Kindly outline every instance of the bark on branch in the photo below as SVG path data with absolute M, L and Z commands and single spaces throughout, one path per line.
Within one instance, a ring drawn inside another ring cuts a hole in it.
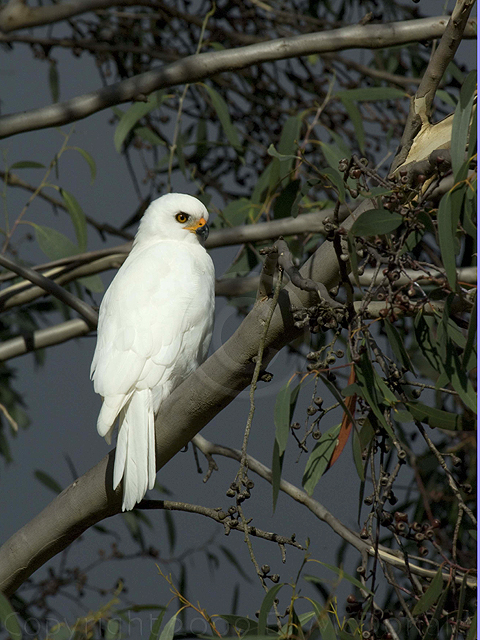
M 250 384 L 254 367 L 253 359 L 257 352 L 262 321 L 271 301 L 259 300 L 232 337 L 219 349 L 169 397 L 156 421 L 156 443 L 157 469 L 161 468 L 179 451 L 216 415 Z M 105 458 L 61 493 L 36 517 L 11 537 L 0 549 L 0 591 L 10 595 L 40 566 L 67 546 L 93 524 L 121 511 L 121 485 L 115 492 L 112 488 L 114 454 L 112 450 Z M 316 293 L 301 290 L 289 284 L 281 291 L 278 304 L 272 318 L 265 344 L 263 364 L 267 364 L 280 349 L 300 335 L 302 331 L 295 328 L 291 307 L 309 306 L 319 298 Z M 301 269 L 302 276 L 321 282 L 329 289 L 338 283 L 338 265 L 336 255 L 331 243 L 324 243 Z M 349 228 L 354 220 L 350 217 L 342 226 Z
M 64 125 L 84 118 L 106 108 L 136 99 L 140 95 L 147 95 L 156 90 L 181 84 L 197 82 L 219 73 L 241 69 L 265 62 L 280 60 L 313 54 L 356 48 L 376 49 L 438 38 L 444 33 L 449 17 L 441 16 L 432 18 L 382 24 L 355 25 L 324 32 L 288 37 L 231 49 L 189 56 L 183 59 L 64 102 L 33 110 L 0 117 L 0 138 L 4 138 L 23 132 Z M 464 33 L 465 37 L 476 38 L 476 20 L 469 20 Z M 11 0 L 17 9 L 24 4 L 21 0 Z

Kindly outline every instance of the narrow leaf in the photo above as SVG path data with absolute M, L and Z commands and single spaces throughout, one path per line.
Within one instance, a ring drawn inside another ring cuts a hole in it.
M 414 418 L 429 425 L 432 428 L 437 428 L 454 431 L 464 431 L 475 430 L 476 426 L 474 420 L 466 418 L 465 416 L 445 411 L 429 406 L 417 401 L 406 402 L 409 411 Z
M 342 99 L 364 101 L 376 101 L 383 100 L 402 99 L 408 97 L 408 94 L 403 90 L 390 87 L 370 87 L 367 88 L 343 90 L 336 93 L 335 97 Z
M 258 635 L 261 636 L 266 635 L 267 631 L 268 623 L 268 615 L 272 607 L 277 594 L 284 585 L 284 583 L 280 583 L 272 587 L 265 596 L 261 606 L 258 618 Z
M 124 142 L 130 132 L 139 120 L 149 113 L 158 106 L 160 102 L 167 98 L 163 94 L 159 101 L 157 93 L 151 93 L 147 102 L 135 102 L 121 117 L 114 134 L 114 142 L 115 148 L 119 154 L 120 153 Z
M 415 605 L 412 614 L 415 616 L 426 612 L 433 606 L 438 599 L 442 591 L 443 583 L 442 573 L 443 571 L 443 563 L 438 570 L 430 585 L 426 591 Z
M 326 470 L 336 445 L 341 425 L 336 425 L 323 434 L 318 441 L 311 453 L 306 464 L 302 482 L 306 492 L 310 495 L 312 495 L 316 485 Z
M 476 85 L 476 71 L 471 71 L 467 76 L 461 88 L 459 101 L 455 110 L 452 127 L 451 155 L 453 172 L 455 177 L 455 181 L 458 181 L 459 170 L 464 162 L 466 150 L 472 110 L 475 95 Z
M 79 248 L 71 240 L 61 233 L 54 229 L 41 225 L 29 223 L 34 227 L 37 241 L 41 250 L 52 260 L 56 260 L 65 257 L 75 255 L 79 253 Z
M 80 153 L 87 163 L 90 171 L 91 179 L 91 185 L 95 181 L 96 175 L 96 165 L 95 161 L 91 155 L 85 150 L 79 147 L 72 147 L 72 149 Z
M 213 106 L 217 114 L 221 124 L 229 142 L 237 151 L 241 151 L 241 146 L 237 130 L 232 123 L 227 104 L 221 95 L 209 85 L 203 84 L 202 86 L 204 87 L 209 95 Z
M 359 149 L 361 153 L 365 153 L 365 133 L 363 123 L 363 119 L 359 109 L 355 103 L 344 95 L 344 96 L 340 98 L 354 127 L 355 134 Z
M 457 278 L 456 269 L 455 252 L 454 248 L 455 244 L 455 236 L 452 229 L 452 203 L 450 193 L 446 193 L 442 198 L 439 205 L 437 216 L 439 243 L 443 265 L 445 269 L 450 287 L 455 291 Z
M 74 226 L 78 245 L 80 252 L 85 252 L 87 245 L 87 228 L 86 217 L 81 207 L 75 197 L 71 193 L 60 187 L 60 193 L 63 199 Z
M 283 388 L 278 392 L 274 409 L 274 418 L 276 441 L 278 442 L 279 452 L 280 455 L 284 453 L 287 443 L 290 430 L 291 421 L 297 400 L 300 387 L 300 383 L 294 385 L 293 381 L 289 380 Z
M 355 413 L 356 400 L 357 396 L 353 394 L 353 396 L 348 397 L 346 403 L 348 410 L 344 413 L 337 441 L 330 460 L 327 467 L 327 470 L 331 468 L 341 454 L 346 445 L 351 430 L 353 425 L 353 417 Z M 353 366 L 351 368 L 348 384 L 353 384 L 355 381 L 355 370 Z
M 177 617 L 177 613 L 172 616 L 172 617 L 165 625 L 159 637 L 159 640 L 172 640 L 174 636 Z
M 42 164 L 38 162 L 30 161 L 21 161 L 14 163 L 8 168 L 10 169 L 31 168 L 45 168 L 45 165 Z
M 389 343 L 395 355 L 401 364 L 408 370 L 414 372 L 414 368 L 409 356 L 405 348 L 404 343 L 399 333 L 392 323 L 388 319 L 384 319 L 383 323 Z
M 280 454 L 279 450 L 279 446 L 277 441 L 275 438 L 272 459 L 272 490 L 273 512 L 275 512 L 280 487 L 282 468 L 283 468 L 284 454 Z
M 403 218 L 399 214 L 383 209 L 372 209 L 364 212 L 354 223 L 351 228 L 351 233 L 356 236 L 360 237 L 381 235 L 390 233 L 396 229 L 402 224 Z

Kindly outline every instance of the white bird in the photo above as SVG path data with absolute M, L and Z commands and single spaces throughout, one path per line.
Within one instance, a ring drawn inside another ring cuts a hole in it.
M 204 361 L 207 355 L 213 330 L 215 276 L 213 262 L 202 244 L 208 234 L 208 211 L 198 199 L 188 195 L 175 193 L 165 195 L 152 202 L 143 216 L 130 253 L 109 287 L 100 305 L 97 343 L 91 368 L 95 391 L 103 397 L 103 403 L 97 422 L 98 433 L 110 444 L 115 423 L 118 416 L 118 433 L 114 467 L 113 488 L 117 487 L 123 478 L 123 511 L 132 509 L 154 485 L 156 475 L 154 418 L 161 405 L 173 390 Z

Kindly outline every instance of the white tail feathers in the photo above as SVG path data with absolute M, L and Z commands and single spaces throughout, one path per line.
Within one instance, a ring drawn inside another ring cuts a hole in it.
M 152 489 L 155 483 L 156 472 L 155 459 L 155 446 L 154 415 L 151 389 L 135 390 L 131 397 L 119 414 L 119 427 L 114 467 L 113 488 L 117 488 L 123 477 L 123 495 L 122 510 L 132 510 L 136 503 L 142 500 L 148 488 Z

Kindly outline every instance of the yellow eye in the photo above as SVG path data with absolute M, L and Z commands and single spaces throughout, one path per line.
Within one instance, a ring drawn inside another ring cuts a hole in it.
M 176 221 L 182 224 L 186 222 L 189 218 L 190 217 L 188 214 L 181 212 L 175 216 Z

